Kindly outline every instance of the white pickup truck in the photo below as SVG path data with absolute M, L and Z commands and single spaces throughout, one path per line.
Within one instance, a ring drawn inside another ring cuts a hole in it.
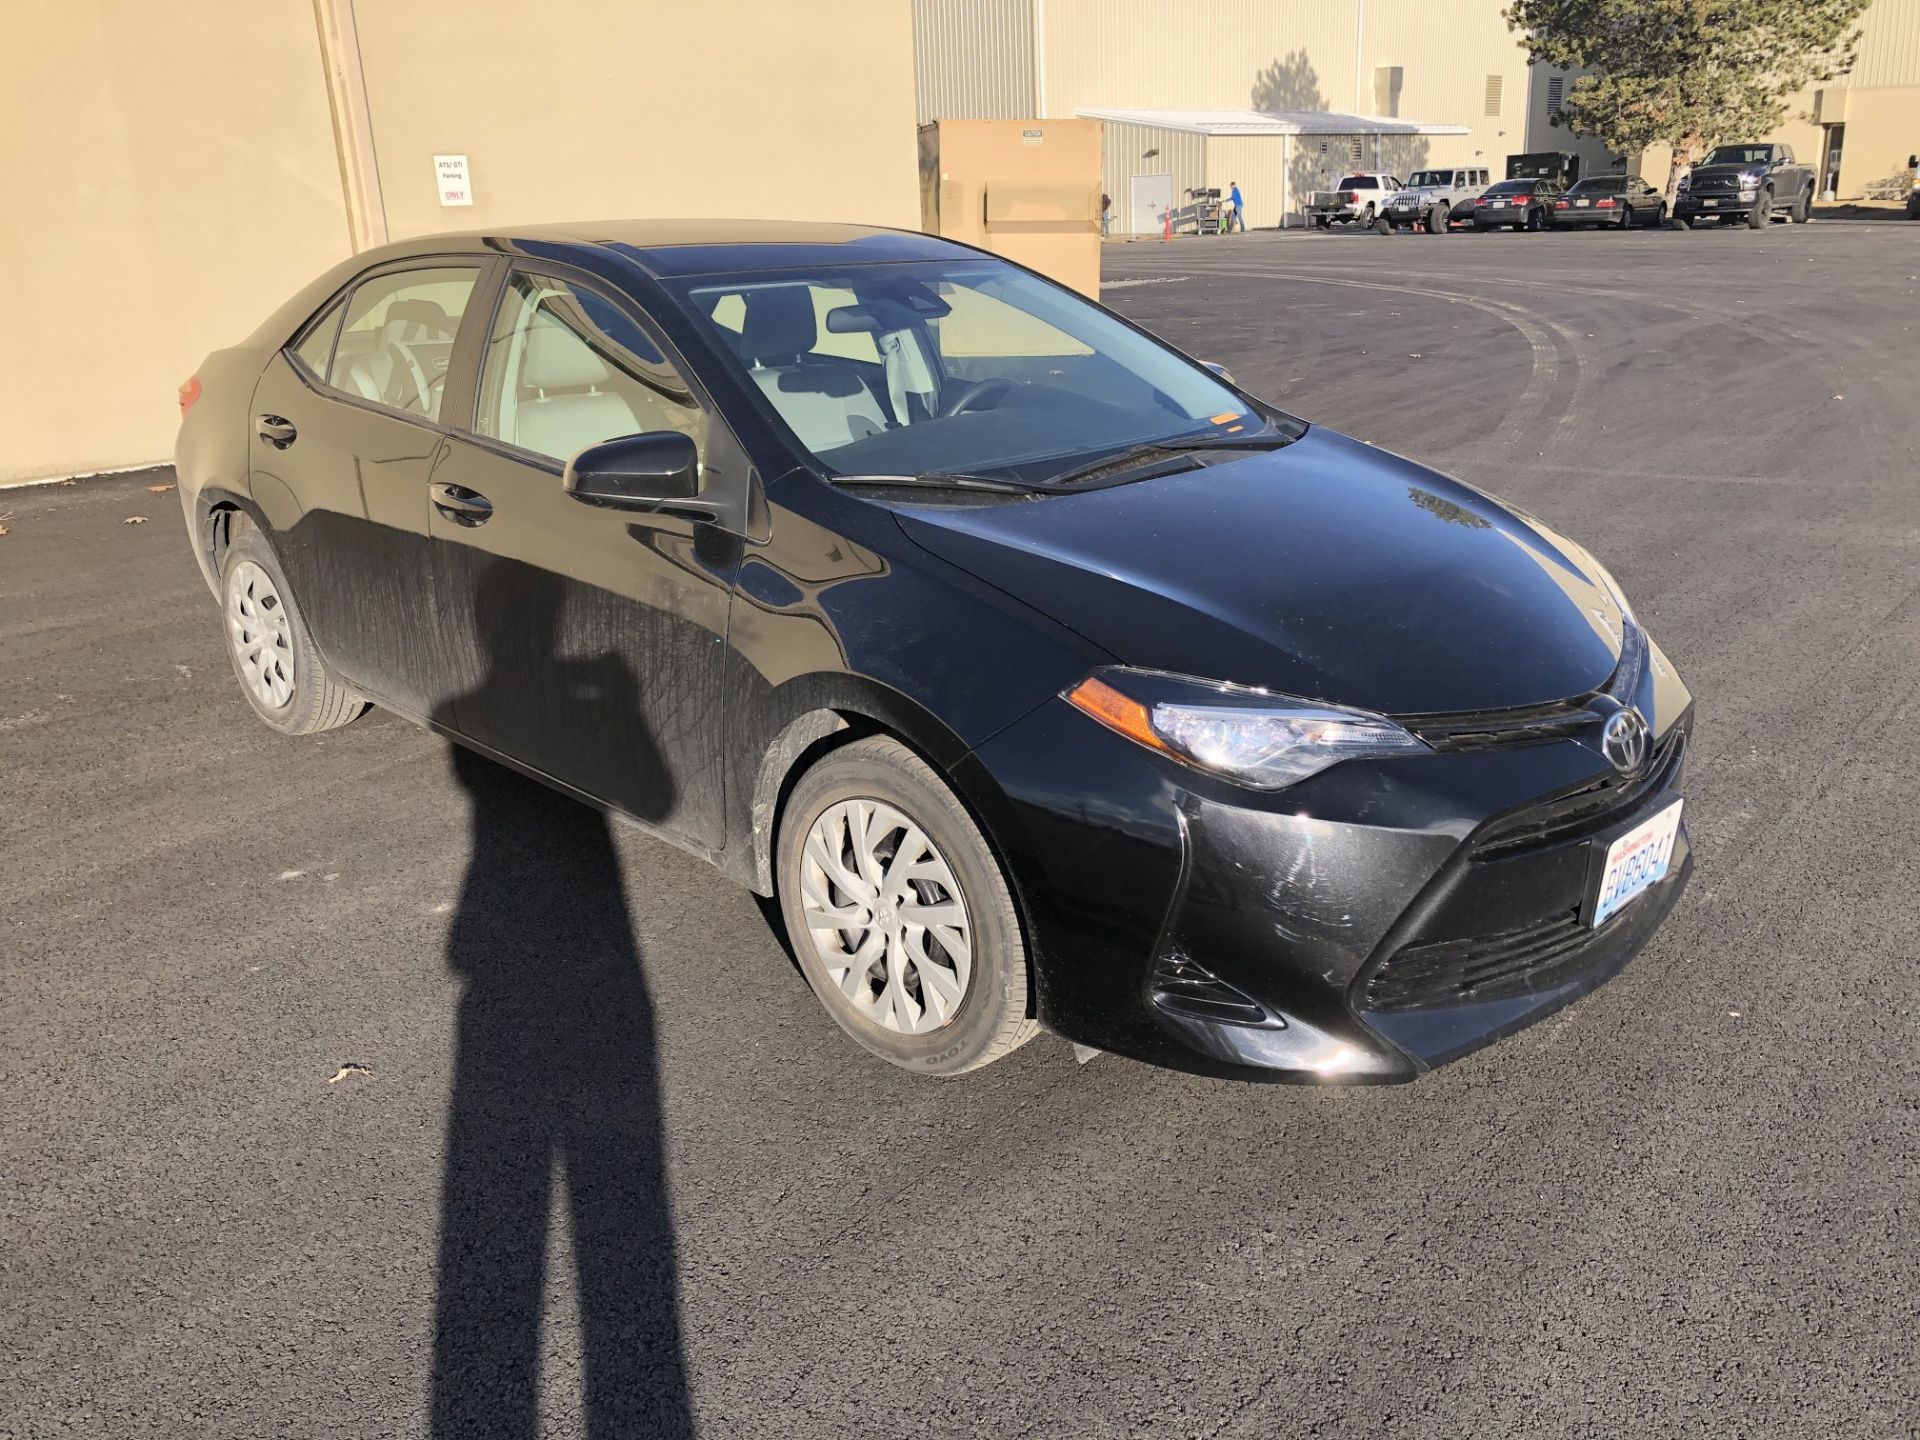
M 1336 221 L 1371 226 L 1384 207 L 1385 198 L 1401 188 L 1401 180 L 1383 173 L 1352 174 L 1342 179 L 1335 190 L 1310 192 L 1306 210 L 1312 226 L 1324 229 Z
M 1463 201 L 1470 201 L 1485 192 L 1491 182 L 1490 171 L 1476 166 L 1415 171 L 1404 187 L 1389 197 L 1381 212 L 1381 230 L 1397 229 L 1423 222 L 1431 234 L 1446 234 L 1450 212 Z

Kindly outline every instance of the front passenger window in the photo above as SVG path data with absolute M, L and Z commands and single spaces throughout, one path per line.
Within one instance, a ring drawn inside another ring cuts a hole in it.
M 447 267 L 400 271 L 375 276 L 361 283 L 351 296 L 327 374 L 327 384 L 350 395 L 437 421 L 456 335 L 479 274 L 475 267 Z
M 593 444 L 633 434 L 669 430 L 703 440 L 705 419 L 684 382 L 645 332 L 627 315 L 598 293 L 569 281 L 516 271 L 503 294 L 483 362 L 481 399 L 474 422 L 477 432 L 562 463 Z

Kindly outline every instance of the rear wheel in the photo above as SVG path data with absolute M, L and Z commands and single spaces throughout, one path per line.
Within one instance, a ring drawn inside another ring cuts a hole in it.
M 783 919 L 804 976 L 835 1021 L 864 1048 L 896 1065 L 924 1074 L 954 1075 L 986 1065 L 1025 1043 L 1038 1029 L 1028 1014 L 1028 956 L 1006 876 L 972 817 L 929 765 L 891 737 L 877 736 L 848 745 L 824 758 L 799 780 L 782 815 L 777 843 L 777 877 Z
M 1370 227 L 1374 224 L 1376 213 L 1376 206 L 1370 201 L 1365 207 L 1361 220 L 1363 227 Z
M 1810 185 L 1802 194 L 1789 212 L 1789 223 L 1806 224 L 1811 218 L 1812 189 Z
M 1314 224 L 1316 229 L 1326 230 L 1330 229 L 1331 221 L 1331 216 L 1323 214 L 1314 216 Z
M 365 711 L 367 701 L 340 682 L 318 654 L 272 548 L 258 530 L 248 530 L 233 540 L 222 561 L 222 604 L 229 655 L 246 700 L 266 724 L 283 734 L 304 735 L 345 725 Z
M 1546 224 L 1545 214 L 1542 209 L 1535 207 L 1528 210 L 1523 227 L 1530 232 L 1538 232 L 1544 229 Z
M 1652 224 L 1653 228 L 1665 228 L 1667 217 L 1667 207 L 1665 202 L 1661 201 L 1656 207 Z
M 1746 221 L 1749 228 L 1755 230 L 1763 229 L 1769 224 L 1772 216 L 1773 193 L 1769 190 L 1763 190 L 1754 204 L 1747 214 Z

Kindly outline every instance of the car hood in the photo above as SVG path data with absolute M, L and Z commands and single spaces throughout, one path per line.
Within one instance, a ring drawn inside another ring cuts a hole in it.
M 980 506 L 896 506 L 897 521 L 914 542 L 1075 630 L 1128 665 L 1229 681 L 1393 715 L 1496 709 L 1562 700 L 1600 688 L 1616 667 L 1623 619 L 1599 564 L 1586 551 L 1463 484 L 1343 436 L 1317 428 L 1281 450 L 1210 459 L 1202 469 L 1033 501 Z

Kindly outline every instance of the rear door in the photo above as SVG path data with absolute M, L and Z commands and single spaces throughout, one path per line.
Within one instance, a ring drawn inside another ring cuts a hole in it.
M 577 501 L 562 488 L 565 461 L 604 439 L 674 429 L 696 439 L 708 487 L 748 483 L 744 456 L 635 308 L 581 275 L 515 266 L 507 279 L 486 336 L 471 430 L 453 435 L 431 476 L 436 608 L 453 639 L 454 693 L 436 717 L 493 751 L 706 849 L 719 849 L 723 837 L 722 770 L 727 723 L 723 679 L 730 594 L 742 553 L 741 540 L 708 520 L 599 508 Z
M 271 538 L 317 646 L 342 676 L 388 706 L 418 717 L 430 715 L 446 678 L 444 649 L 434 635 L 428 543 L 428 480 L 445 447 L 444 405 L 458 353 L 456 345 L 488 262 L 430 259 L 378 270 L 362 277 L 266 368 L 255 391 L 250 442 L 251 493 L 277 528 Z

